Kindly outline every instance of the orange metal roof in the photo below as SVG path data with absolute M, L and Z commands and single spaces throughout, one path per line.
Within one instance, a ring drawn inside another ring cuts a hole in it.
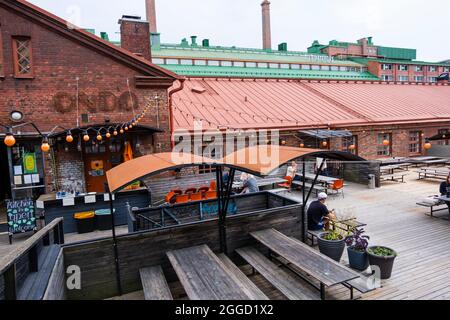
M 208 164 L 217 164 L 262 176 L 268 175 L 276 169 L 292 160 L 304 157 L 319 157 L 347 161 L 363 161 L 365 160 L 350 153 L 335 151 L 288 147 L 282 146 L 261 145 L 242 149 L 225 157 L 220 160 L 216 160 L 191 154 L 178 152 L 154 154 L 141 157 L 126 162 L 106 172 L 109 187 L 111 192 L 115 192 L 123 188 L 133 182 L 142 178 L 183 167 L 187 167 Z
M 448 103 L 450 96 L 450 85 L 427 85 L 372 83 L 313 82 L 286 80 L 252 79 L 199 79 L 191 78 L 186 81 L 184 89 L 173 96 L 174 128 L 192 130 L 194 121 L 202 121 L 204 128 L 224 129 L 295 128 L 305 128 L 317 126 L 347 127 L 353 125 L 374 124 L 388 122 L 400 122 L 450 120 L 450 107 Z

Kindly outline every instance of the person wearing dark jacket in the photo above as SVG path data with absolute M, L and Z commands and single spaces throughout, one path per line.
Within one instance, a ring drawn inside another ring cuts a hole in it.
M 447 181 L 442 182 L 440 186 L 440 192 L 441 196 L 444 196 L 448 198 L 450 197 L 450 175 L 449 175 L 446 180 Z M 450 202 L 446 202 L 446 203 L 449 208 L 449 214 L 450 212 Z

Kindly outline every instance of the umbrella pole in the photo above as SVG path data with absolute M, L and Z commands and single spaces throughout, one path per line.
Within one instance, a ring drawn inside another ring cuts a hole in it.
M 305 192 L 306 184 L 306 176 L 305 178 L 306 172 L 306 164 L 304 159 L 302 162 L 302 171 L 303 175 L 302 186 L 302 209 L 301 213 L 302 239 L 305 244 L 307 239 L 306 234 L 306 227 L 305 223 L 306 217 L 305 218 L 306 198 Z
M 113 202 L 113 195 L 110 191 L 109 193 L 110 207 L 111 214 L 112 232 L 113 240 L 114 256 L 115 260 L 116 278 L 118 291 L 120 296 L 122 295 L 122 287 L 121 282 L 120 269 L 118 251 L 117 241 L 115 229 L 114 205 Z
M 221 167 L 217 166 L 216 169 L 216 184 L 217 196 L 218 210 L 218 214 L 219 220 L 218 218 L 219 226 L 219 238 L 220 252 L 222 253 L 224 252 L 223 233 L 223 229 L 222 208 L 222 178 Z

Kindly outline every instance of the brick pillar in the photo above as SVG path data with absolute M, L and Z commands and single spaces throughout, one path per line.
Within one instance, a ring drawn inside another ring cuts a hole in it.
M 135 54 L 143 57 L 151 61 L 150 37 L 150 33 L 149 22 L 141 20 L 141 18 L 137 16 L 124 16 L 119 21 L 121 33 L 121 47 Z
M 262 22 L 263 42 L 263 49 L 271 49 L 271 33 L 270 12 L 270 3 L 268 0 L 264 0 L 261 5 L 262 7 Z

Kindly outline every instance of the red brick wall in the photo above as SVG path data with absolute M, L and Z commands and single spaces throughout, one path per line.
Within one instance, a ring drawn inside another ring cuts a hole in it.
M 103 124 L 107 118 L 112 123 L 121 123 L 132 119 L 132 115 L 129 90 L 127 84 L 127 78 L 135 101 L 135 113 L 140 112 L 146 104 L 145 99 L 153 99 L 156 94 L 161 98 L 159 109 L 159 128 L 166 132 L 155 136 L 155 152 L 170 150 L 168 95 L 166 89 L 137 89 L 134 84 L 134 76 L 143 74 L 111 58 L 105 56 L 76 42 L 0 7 L 1 38 L 4 57 L 4 79 L 0 79 L 0 123 L 4 125 L 13 125 L 9 120 L 9 113 L 13 110 L 19 110 L 25 115 L 24 121 L 35 123 L 41 131 L 47 132 L 57 125 L 69 128 L 75 127 L 77 115 L 76 107 L 77 77 L 79 78 L 79 114 L 89 114 L 89 123 L 84 123 L 80 121 L 80 125 Z M 14 79 L 11 36 L 31 36 L 34 75 L 34 79 Z M 140 124 L 157 127 L 156 109 L 152 107 Z M 49 168 L 45 167 L 48 173 L 47 180 L 53 180 Z M 33 132 L 33 130 L 23 128 L 22 132 Z
M 148 22 L 139 20 L 131 21 L 126 19 L 118 21 L 121 25 L 121 46 L 129 51 L 142 56 L 150 61 L 151 61 L 150 42 L 150 31 Z

